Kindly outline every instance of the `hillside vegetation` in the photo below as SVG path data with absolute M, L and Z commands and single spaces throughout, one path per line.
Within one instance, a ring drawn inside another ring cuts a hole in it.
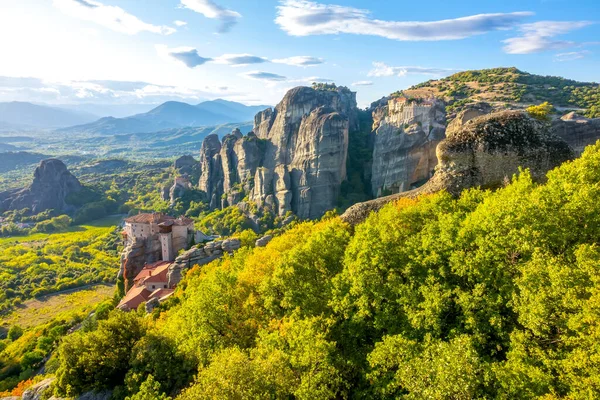
M 68 232 L 52 234 L 39 233 L 24 237 L 14 237 L 0 240 L 0 315 L 12 309 L 25 301 L 34 297 L 96 283 L 107 282 L 115 282 L 119 264 L 118 249 L 119 238 L 115 231 L 116 218 L 97 221 L 94 225 L 71 227 Z
M 114 398 L 163 399 L 168 395 L 183 399 L 334 399 L 349 398 L 464 399 L 485 398 L 518 399 L 600 398 L 600 247 L 600 144 L 589 147 L 581 158 L 549 172 L 546 184 L 535 184 L 526 171 L 498 191 L 468 190 L 457 199 L 443 193 L 389 205 L 354 228 L 329 215 L 321 221 L 296 224 L 264 248 L 242 249 L 233 256 L 190 271 L 172 299 L 154 311 L 151 318 L 115 311 L 95 328 L 65 337 L 58 351 L 55 393 L 73 396 L 92 389 L 115 388 Z
M 548 102 L 558 107 L 562 107 L 586 110 L 584 114 L 588 117 L 593 118 L 600 117 L 600 84 L 581 82 L 559 77 L 534 75 L 513 68 L 498 68 L 468 71 L 461 72 L 439 80 L 431 80 L 414 86 L 403 92 L 410 96 L 421 96 L 429 94 L 444 98 L 448 101 L 449 111 L 456 110 L 471 102 L 480 101 L 503 103 L 537 103 Z

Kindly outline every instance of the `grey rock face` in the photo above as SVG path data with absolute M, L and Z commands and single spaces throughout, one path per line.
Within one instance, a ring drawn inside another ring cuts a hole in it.
M 121 264 L 118 276 L 124 278 L 126 291 L 130 288 L 134 279 L 144 267 L 145 264 L 150 264 L 159 261 L 162 255 L 161 245 L 159 235 L 155 234 L 145 239 L 139 238 L 135 238 L 126 246 L 121 254 Z
M 22 396 L 22 400 L 42 400 L 42 394 L 50 387 L 54 380 L 53 378 L 48 378 L 36 384 L 30 388 L 25 391 Z
M 196 247 L 189 250 L 178 256 L 173 264 L 169 268 L 168 275 L 168 281 L 169 287 L 174 287 L 182 280 L 185 270 L 189 269 L 195 265 L 202 266 L 222 257 L 226 253 L 232 253 L 241 247 L 241 243 L 239 239 L 232 238 L 221 241 L 210 242 L 202 247 Z
M 568 113 L 560 119 L 552 122 L 552 131 L 566 141 L 576 153 L 578 155 L 582 154 L 586 146 L 596 143 L 600 138 L 600 118 L 592 119 L 588 119 L 573 113 Z
M 223 179 L 224 179 L 220 153 L 221 151 L 221 142 L 216 134 L 211 134 L 205 138 L 202 144 L 200 158 L 200 167 L 201 173 L 199 181 L 199 189 L 206 193 L 206 197 L 212 210 L 220 207 L 220 200 L 223 194 Z
M 33 183 L 29 187 L 19 191 L 7 192 L 0 194 L 0 212 L 17 209 L 30 208 L 34 214 L 51 209 L 58 211 L 71 211 L 72 207 L 68 206 L 66 199 L 70 196 L 80 191 L 83 187 L 74 175 L 70 173 L 64 163 L 57 159 L 50 159 L 42 161 L 35 171 Z
M 256 247 L 264 247 L 274 238 L 270 235 L 266 235 L 258 239 L 255 243 Z
M 178 172 L 180 174 L 184 174 L 193 175 L 198 168 L 198 163 L 193 156 L 189 155 L 185 155 L 177 159 L 174 163 L 174 167 Z
M 515 111 L 504 111 L 478 117 L 470 120 L 439 144 L 437 148 L 438 165 L 432 179 L 423 186 L 414 190 L 353 205 L 342 215 L 342 219 L 352 224 L 361 223 L 372 211 L 376 211 L 386 204 L 404 197 L 412 198 L 421 195 L 445 190 L 454 195 L 458 195 L 465 189 L 478 186 L 491 188 L 500 187 L 507 179 L 518 172 L 519 167 L 529 168 L 533 178 L 542 181 L 548 171 L 575 156 L 574 152 L 565 141 L 553 133 L 549 124 L 536 121 L 523 112 Z
M 200 189 L 205 192 L 213 209 L 237 204 L 246 196 L 260 206 L 271 206 L 280 216 L 290 211 L 302 218 L 316 218 L 335 206 L 342 181 L 346 178 L 346 164 L 349 129 L 356 129 L 358 125 L 355 94 L 344 87 L 333 90 L 316 90 L 305 87 L 299 87 L 289 91 L 275 109 L 266 109 L 255 116 L 254 132 L 245 137 L 236 132 L 226 136 L 220 144 L 215 137 L 207 137 L 202 145 Z
M 426 182 L 432 175 L 437 162 L 435 151 L 436 146 L 445 136 L 445 108 L 443 102 L 433 99 L 427 100 L 411 101 L 401 98 L 392 98 L 377 103 L 373 113 L 374 146 L 371 178 L 372 194 L 377 197 L 387 193 L 394 193 L 403 192 L 419 186 Z

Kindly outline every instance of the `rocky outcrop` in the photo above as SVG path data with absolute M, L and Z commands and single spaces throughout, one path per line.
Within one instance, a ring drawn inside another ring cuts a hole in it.
M 182 175 L 186 174 L 192 176 L 197 172 L 199 167 L 197 162 L 192 155 L 185 155 L 178 158 L 174 163 L 174 167 L 178 174 Z
M 586 146 L 596 143 L 600 138 L 600 118 L 592 119 L 588 119 L 572 112 L 567 114 L 560 119 L 553 121 L 552 128 L 553 132 L 565 140 L 578 155 L 582 153 Z
M 185 194 L 187 192 L 193 189 L 192 180 L 198 179 L 199 173 L 199 163 L 191 156 L 187 155 L 179 158 L 175 161 L 173 166 L 175 170 L 175 177 L 173 185 L 169 188 L 161 188 L 161 199 L 170 201 L 171 207 L 174 207 L 178 199 L 182 198 Z
M 222 143 L 213 135 L 206 138 L 201 149 L 201 176 L 199 182 L 200 190 L 204 191 L 211 208 L 220 208 L 236 204 L 247 196 L 259 205 L 272 207 L 280 216 L 292 211 L 301 218 L 316 218 L 335 206 L 342 182 L 346 177 L 346 164 L 349 129 L 357 129 L 357 112 L 355 94 L 346 88 L 327 90 L 299 87 L 289 91 L 275 109 L 268 109 L 259 113 L 255 118 L 254 132 L 245 137 L 238 131 L 224 137 Z
M 65 398 L 60 398 L 53 396 L 50 397 L 46 392 L 51 388 L 55 378 L 47 378 L 28 389 L 24 392 L 21 398 L 23 400 L 41 400 L 45 399 L 52 400 L 68 400 Z M 112 391 L 104 391 L 102 392 L 87 392 L 73 399 L 75 400 L 109 400 L 112 396 Z
M 437 146 L 438 165 L 432 179 L 423 186 L 414 190 L 354 205 L 342 215 L 342 219 L 352 224 L 360 223 L 373 211 L 380 209 L 384 205 L 403 197 L 413 197 L 445 190 L 457 196 L 465 189 L 473 187 L 499 187 L 521 168 L 528 168 L 534 179 L 541 180 L 549 170 L 574 157 L 574 152 L 565 141 L 553 133 L 549 124 L 532 119 L 527 114 L 517 111 L 505 111 L 482 116 L 469 120 L 461 128 L 454 131 Z
M 255 245 L 257 247 L 265 247 L 273 238 L 274 237 L 270 235 L 266 235 L 256 240 Z
M 199 189 L 204 192 L 207 200 L 211 209 L 215 209 L 220 207 L 220 201 L 223 194 L 223 168 L 221 164 L 221 143 L 217 134 L 211 134 L 206 137 L 202 144 L 200 156 L 200 166 L 201 174 L 199 180 Z
M 174 287 L 182 280 L 185 271 L 189 269 L 195 265 L 202 266 L 222 257 L 226 253 L 232 254 L 233 252 L 241 247 L 241 243 L 239 239 L 232 238 L 220 241 L 210 242 L 203 246 L 199 247 L 195 247 L 181 254 L 169 268 L 168 277 L 168 283 L 169 287 Z
M 372 195 L 376 197 L 386 193 L 395 193 L 407 191 L 423 184 L 432 176 L 437 162 L 435 151 L 436 146 L 445 136 L 445 107 L 442 101 L 434 99 L 407 99 L 403 97 L 395 97 L 381 100 L 374 104 L 373 115 L 373 126 L 374 140 L 373 157 L 371 177 Z
M 128 290 L 132 285 L 134 279 L 144 267 L 145 264 L 150 264 L 158 261 L 162 259 L 162 249 L 159 236 L 156 234 L 150 236 L 146 239 L 135 237 L 128 243 L 121 254 L 121 262 L 120 269 L 118 273 L 118 277 L 124 277 L 125 289 Z
M 58 212 L 68 212 L 73 211 L 74 207 L 67 204 L 68 198 L 83 189 L 83 187 L 74 175 L 70 173 L 64 163 L 57 159 L 48 159 L 42 161 L 35 171 L 33 182 L 29 187 L 19 190 L 0 193 L 0 213 L 9 210 L 16 210 L 28 208 L 35 214 L 52 209 Z

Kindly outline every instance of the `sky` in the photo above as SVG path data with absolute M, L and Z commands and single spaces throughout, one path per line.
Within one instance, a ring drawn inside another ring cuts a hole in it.
M 427 80 L 439 78 L 462 70 L 514 66 L 530 73 L 561 76 L 582 81 L 600 82 L 600 0 L 430 0 L 426 2 L 398 0 L 330 0 L 316 1 L 292 0 L 0 0 L 0 101 L 27 101 L 51 104 L 152 104 L 174 99 L 191 103 L 220 98 L 250 104 L 275 105 L 290 88 L 315 82 L 334 82 L 356 91 L 359 105 L 363 107 L 387 94 Z

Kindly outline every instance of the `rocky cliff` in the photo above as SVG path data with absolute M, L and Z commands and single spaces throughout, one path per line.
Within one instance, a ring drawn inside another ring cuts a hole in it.
M 403 197 L 415 197 L 444 190 L 454 195 L 458 195 L 465 189 L 473 187 L 485 187 L 494 188 L 499 187 L 522 167 L 529 169 L 534 179 L 541 180 L 549 170 L 574 157 L 575 153 L 566 142 L 554 133 L 550 124 L 532 119 L 526 113 L 517 111 L 503 111 L 480 116 L 470 119 L 466 118 L 448 131 L 448 137 L 437 146 L 436 152 L 438 164 L 431 180 L 418 189 L 357 204 L 348 209 L 341 217 L 346 221 L 353 224 L 361 222 L 372 212 L 391 202 Z
M 445 107 L 443 102 L 435 99 L 407 99 L 403 97 L 392 97 L 383 99 L 374 105 L 372 112 L 373 116 L 373 133 L 374 137 L 372 170 L 371 175 L 372 196 L 378 197 L 384 194 L 403 192 L 419 186 L 426 182 L 432 175 L 437 162 L 435 151 L 436 146 L 445 136 Z
M 600 139 L 600 118 L 590 119 L 583 117 L 572 112 L 567 114 L 558 120 L 553 121 L 552 128 L 553 132 L 560 137 L 565 140 L 578 155 L 582 153 L 586 146 L 596 143 L 596 141 Z
M 299 87 L 289 91 L 275 109 L 268 109 L 255 116 L 254 132 L 244 137 L 238 130 L 220 140 L 215 136 L 206 137 L 201 150 L 201 174 L 199 185 L 212 209 L 236 204 L 246 197 L 260 206 L 269 206 L 281 216 L 290 211 L 302 218 L 318 218 L 326 211 L 335 207 L 342 181 L 346 178 L 346 162 L 350 129 L 357 129 L 357 111 L 355 94 L 346 88 L 337 88 L 328 90 Z
M 27 188 L 0 193 L 0 213 L 9 210 L 16 210 L 29 208 L 33 214 L 52 209 L 61 212 L 66 212 L 71 211 L 71 207 L 67 204 L 68 197 L 80 191 L 83 187 L 75 176 L 70 173 L 64 163 L 57 159 L 48 159 L 42 161 L 35 171 L 32 184 Z

